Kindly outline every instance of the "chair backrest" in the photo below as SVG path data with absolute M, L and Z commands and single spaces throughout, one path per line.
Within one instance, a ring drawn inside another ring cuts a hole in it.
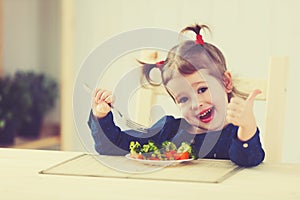
M 272 162 L 282 162 L 283 138 L 285 130 L 286 104 L 287 85 L 288 75 L 288 63 L 289 65 L 288 57 L 272 57 L 270 61 L 268 77 L 266 99 L 266 107 L 265 126 L 264 133 L 265 131 L 264 143 L 264 147 L 267 153 L 266 156 L 266 160 Z
M 266 161 L 271 162 L 282 162 L 282 150 L 283 138 L 285 130 L 286 97 L 287 87 L 288 65 L 288 57 L 271 57 L 269 62 L 268 71 L 268 77 L 265 79 L 245 78 L 241 78 L 236 81 L 236 85 L 239 89 L 248 93 L 257 88 L 258 89 L 262 90 L 262 94 L 258 95 L 256 100 L 266 101 L 265 108 L 264 126 L 262 130 L 263 145 L 266 152 Z
M 263 92 L 255 98 L 259 101 L 265 101 L 265 108 L 264 127 L 261 129 L 263 146 L 266 152 L 266 162 L 282 162 L 282 151 L 283 137 L 285 130 L 286 97 L 287 87 L 288 61 L 288 57 L 271 57 L 268 68 L 268 76 L 266 79 L 248 78 L 239 78 L 233 80 L 236 87 L 243 92 L 249 93 L 254 89 L 259 89 Z M 149 86 L 149 88 L 141 88 L 137 99 L 136 120 L 140 123 L 148 125 L 152 123 L 149 118 L 149 115 L 145 115 L 145 113 L 150 113 L 153 106 L 159 104 L 158 100 L 160 96 L 168 96 L 163 86 L 153 87 Z

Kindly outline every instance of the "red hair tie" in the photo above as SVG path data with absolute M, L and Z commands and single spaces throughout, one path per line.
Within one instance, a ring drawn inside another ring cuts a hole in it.
M 204 43 L 202 36 L 203 35 L 197 34 L 196 37 L 195 43 L 198 44 L 203 45 Z
M 156 62 L 156 67 L 160 69 L 161 69 L 165 62 L 163 59 L 162 61 Z

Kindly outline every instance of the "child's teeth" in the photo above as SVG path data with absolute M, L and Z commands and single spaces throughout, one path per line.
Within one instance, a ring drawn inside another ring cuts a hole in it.
M 199 116 L 202 117 L 208 114 L 211 110 L 210 109 L 208 110 Z

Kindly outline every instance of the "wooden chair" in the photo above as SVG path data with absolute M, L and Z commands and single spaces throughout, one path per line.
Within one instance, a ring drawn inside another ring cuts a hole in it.
M 266 162 L 282 162 L 282 151 L 283 137 L 285 130 L 286 97 L 287 87 L 288 57 L 271 57 L 269 65 L 268 76 L 266 79 L 242 78 L 234 79 L 234 83 L 237 88 L 242 91 L 248 93 L 255 89 L 263 90 L 261 94 L 257 96 L 256 101 L 265 101 L 265 108 L 264 127 L 260 127 L 263 146 L 266 153 Z M 145 113 L 150 113 L 152 108 L 155 104 L 159 104 L 158 99 L 163 96 L 169 98 L 162 85 L 157 87 L 152 87 L 140 89 L 137 99 L 136 116 L 136 120 L 140 123 L 147 125 L 153 123 Z
M 268 77 L 265 79 L 241 79 L 237 86 L 239 89 L 244 87 L 244 91 L 249 92 L 254 89 L 257 88 L 262 90 L 262 95 L 257 96 L 257 100 L 266 101 L 265 111 L 264 126 L 262 130 L 262 140 L 263 146 L 266 152 L 266 161 L 271 162 L 282 162 L 283 138 L 285 130 L 286 104 L 287 83 L 288 71 L 288 57 L 271 57 L 269 62 Z

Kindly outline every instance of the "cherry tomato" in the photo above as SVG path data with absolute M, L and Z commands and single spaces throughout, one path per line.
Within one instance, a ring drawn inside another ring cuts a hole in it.
M 182 153 L 178 153 L 174 154 L 174 159 L 176 160 L 180 160 L 189 159 L 189 153 L 188 152 L 184 152 Z
M 175 150 L 171 150 L 167 152 L 166 151 L 165 155 L 168 160 L 174 159 L 174 154 L 176 154 L 176 151 Z

